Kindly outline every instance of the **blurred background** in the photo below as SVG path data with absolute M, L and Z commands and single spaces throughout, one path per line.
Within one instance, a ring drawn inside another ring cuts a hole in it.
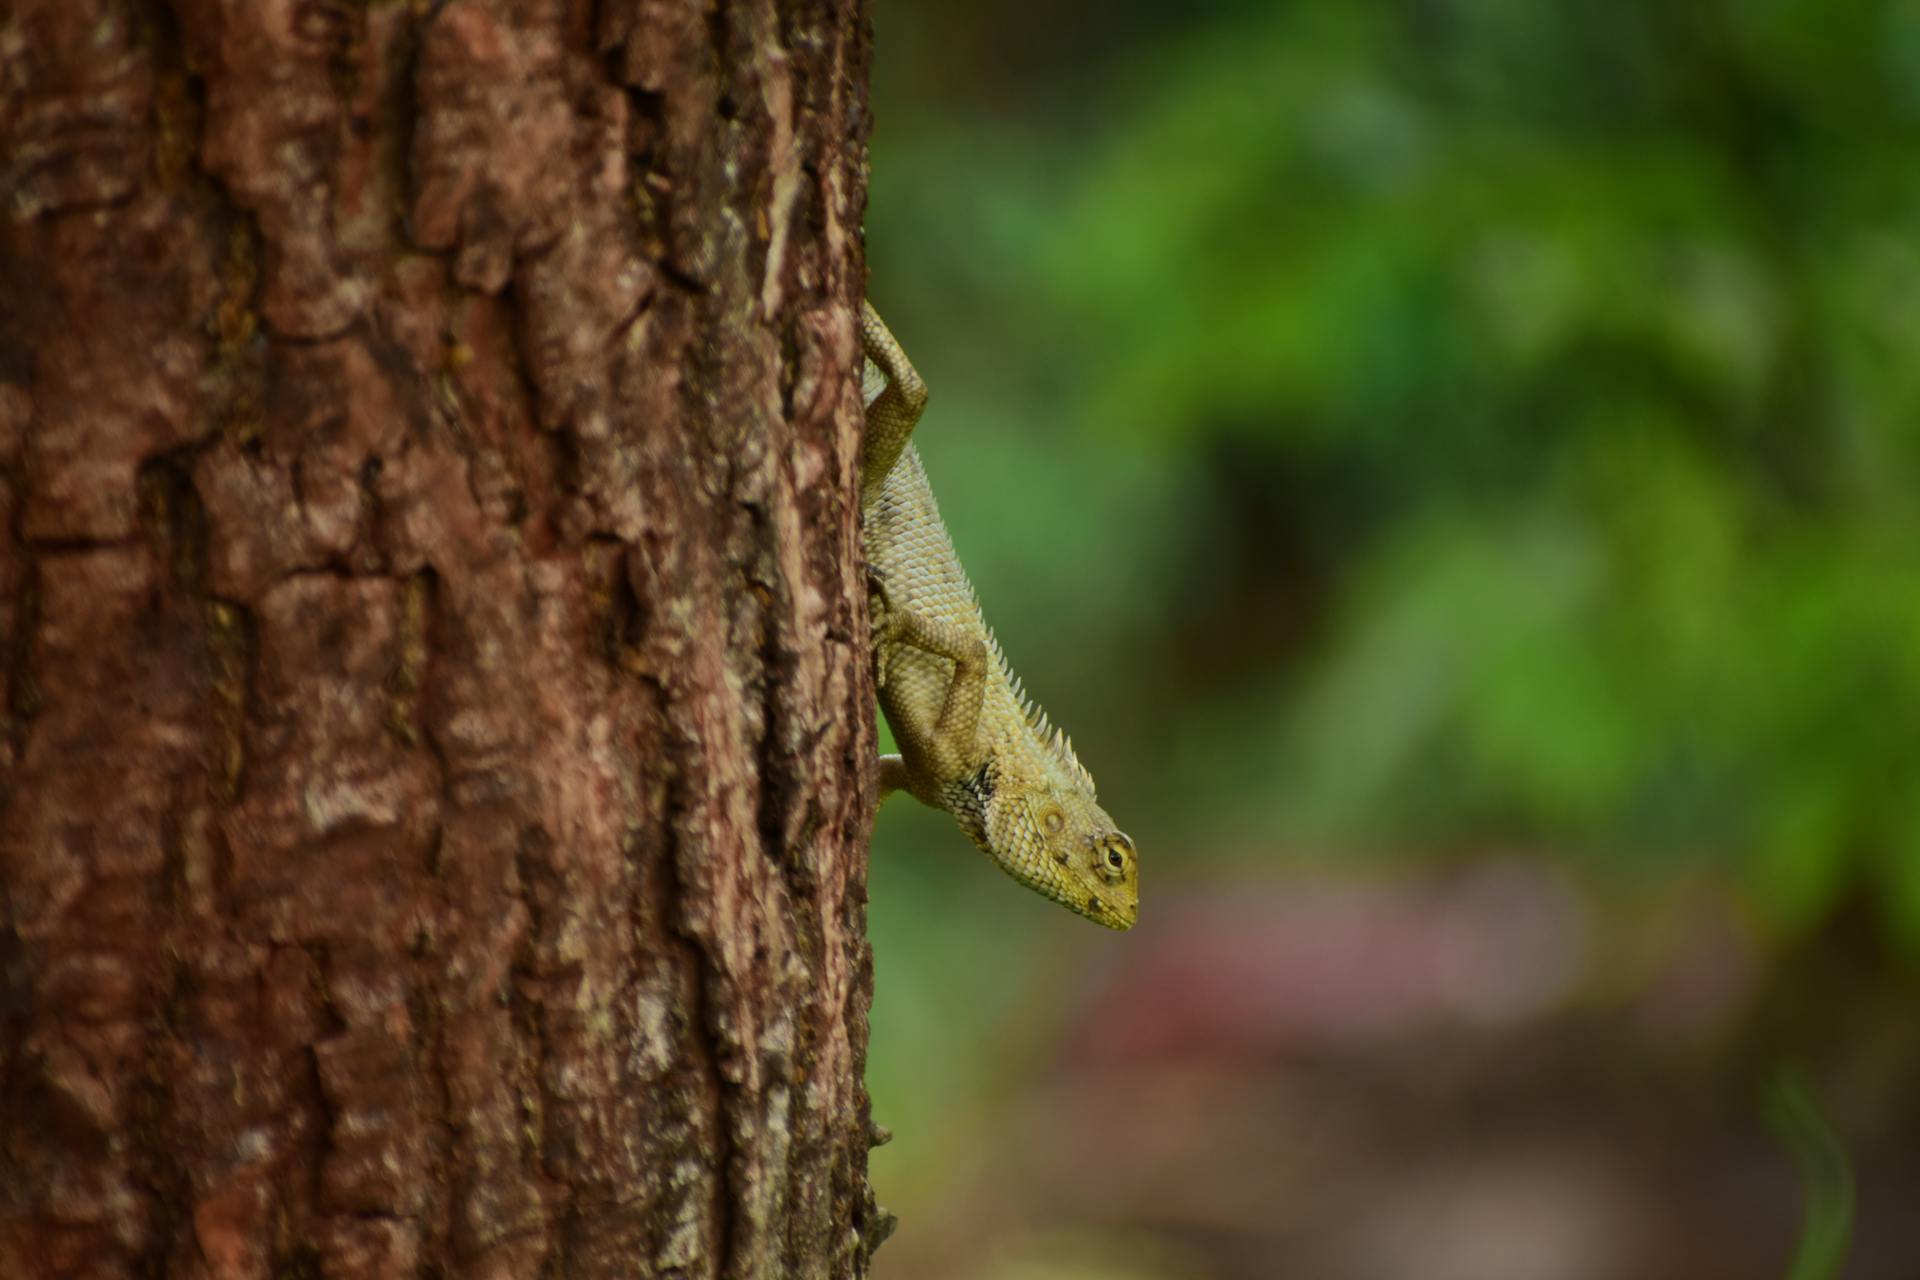
M 880 1198 L 903 1217 L 876 1274 L 934 1280 L 1569 1280 L 1920 1275 L 1920 0 L 1317 0 L 1184 6 L 1137 0 L 882 0 L 877 17 L 868 290 L 933 390 L 919 441 L 953 535 L 1010 659 L 1100 780 L 1102 798 L 1143 850 L 1143 923 L 1113 936 L 1006 881 L 940 816 L 898 799 L 880 815 L 870 881 L 877 982 L 869 1073 L 876 1118 L 897 1134 L 872 1162 Z

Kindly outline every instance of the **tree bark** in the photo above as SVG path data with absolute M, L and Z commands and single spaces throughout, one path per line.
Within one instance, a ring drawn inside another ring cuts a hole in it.
M 863 0 L 449 0 L 0 0 L 0 693 L 0 1277 L 845 1276 L 864 1274 L 879 1221 L 867 1188 L 865 860 L 875 743 L 858 536 L 858 343 L 868 44 Z

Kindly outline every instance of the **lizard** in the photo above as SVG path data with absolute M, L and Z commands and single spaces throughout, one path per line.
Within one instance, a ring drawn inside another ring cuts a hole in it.
M 863 301 L 860 327 L 865 428 L 861 454 L 861 503 L 878 701 L 900 751 L 880 758 L 880 798 L 901 790 L 955 818 L 962 831 L 1002 869 L 1026 886 L 1108 928 L 1128 930 L 1138 918 L 1136 846 L 1097 802 L 1094 780 L 1077 759 L 1070 742 L 1024 693 L 986 622 L 939 512 L 920 457 L 910 438 L 928 399 L 925 385 L 872 305 Z

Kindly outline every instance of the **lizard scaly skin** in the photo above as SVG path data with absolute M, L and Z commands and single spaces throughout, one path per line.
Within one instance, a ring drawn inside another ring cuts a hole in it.
M 1093 779 L 1075 758 L 1070 743 L 1022 693 L 985 621 L 943 523 L 910 435 L 925 404 L 926 390 L 900 347 L 872 307 L 863 304 L 861 324 L 866 412 L 862 498 L 866 554 L 873 582 L 871 609 L 879 700 L 901 752 L 881 759 L 882 795 L 899 788 L 954 816 L 963 831 L 1013 878 L 1104 926 L 1127 930 L 1137 920 L 1138 886 L 1134 845 L 1097 803 Z

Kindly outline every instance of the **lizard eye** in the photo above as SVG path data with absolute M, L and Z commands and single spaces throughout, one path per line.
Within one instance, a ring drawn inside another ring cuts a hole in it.
M 1124 876 L 1127 866 L 1127 854 L 1118 844 L 1112 844 L 1105 847 L 1099 869 L 1101 876 L 1110 881 L 1117 881 Z

